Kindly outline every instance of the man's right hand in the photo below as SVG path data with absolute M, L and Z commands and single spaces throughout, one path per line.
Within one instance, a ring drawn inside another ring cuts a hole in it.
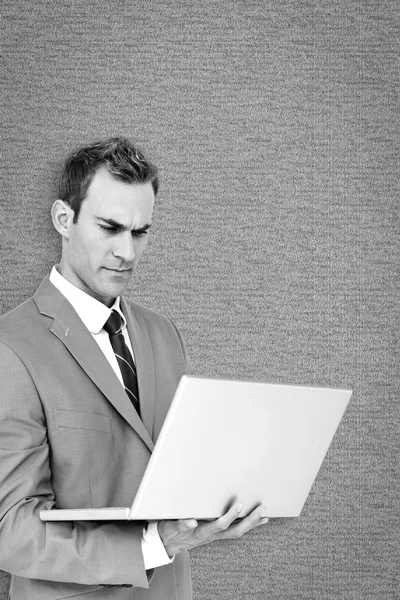
M 243 509 L 243 503 L 239 502 L 233 505 L 228 512 L 219 518 L 211 521 L 198 521 L 194 519 L 172 520 L 158 521 L 158 532 L 167 552 L 170 557 L 183 551 L 221 539 L 236 539 L 241 537 L 245 533 L 258 526 L 268 522 L 266 515 L 267 511 L 264 506 L 259 506 L 247 516 L 237 521 Z

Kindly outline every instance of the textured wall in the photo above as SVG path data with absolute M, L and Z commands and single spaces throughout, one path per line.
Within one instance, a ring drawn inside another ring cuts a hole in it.
M 398 490 L 398 430 L 399 376 L 394 363 L 399 330 L 395 319 L 399 256 L 395 182 L 399 174 L 398 64 L 399 12 L 396 0 L 248 0 L 175 1 L 43 0 L 5 0 L 5 100 L 2 108 L 4 140 L 0 291 L 1 313 L 30 296 L 58 257 L 60 246 L 47 214 L 54 195 L 54 168 L 73 146 L 118 132 L 136 139 L 161 167 L 162 188 L 156 211 L 154 233 L 129 293 L 135 300 L 174 317 L 184 336 L 197 374 L 352 387 L 354 396 L 300 519 L 274 521 L 237 542 L 217 543 L 192 552 L 195 599 L 348 600 L 394 600 L 398 576 L 394 560 L 399 537 Z M 2 573 L 0 599 L 7 599 L 8 576 Z

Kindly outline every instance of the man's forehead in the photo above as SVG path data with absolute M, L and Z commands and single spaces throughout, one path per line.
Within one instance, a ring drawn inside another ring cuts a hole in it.
M 133 202 L 128 208 L 125 203 L 121 206 L 118 202 L 114 202 L 111 200 L 107 204 L 101 203 L 93 206 L 90 212 L 93 219 L 99 222 L 107 223 L 115 227 L 119 226 L 121 227 L 130 228 L 134 226 L 138 226 L 142 227 L 146 224 L 151 224 L 152 216 L 152 207 L 146 208 L 136 206 Z
M 101 166 L 95 172 L 89 185 L 89 189 L 98 186 L 102 186 L 106 185 L 113 186 L 143 186 L 152 185 L 150 181 L 144 182 L 129 181 L 124 179 L 112 173 L 108 170 L 106 166 Z
M 118 218 L 118 214 L 122 216 L 125 214 L 137 211 L 152 211 L 154 200 L 154 193 L 151 182 L 141 183 L 131 183 L 118 180 L 107 173 L 102 173 L 98 172 L 93 179 L 89 188 L 85 199 L 82 205 L 86 204 L 91 213 L 99 213 L 99 216 L 109 218 Z

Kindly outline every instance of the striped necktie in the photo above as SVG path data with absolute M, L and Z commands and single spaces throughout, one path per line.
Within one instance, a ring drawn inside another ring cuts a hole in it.
M 132 402 L 140 417 L 138 386 L 136 368 L 130 351 L 125 342 L 122 330 L 122 320 L 120 315 L 117 311 L 113 310 L 104 327 L 109 335 L 111 345 L 114 351 L 123 379 L 125 390 Z

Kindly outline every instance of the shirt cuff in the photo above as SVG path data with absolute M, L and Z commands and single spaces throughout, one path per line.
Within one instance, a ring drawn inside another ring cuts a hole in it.
M 142 551 L 145 569 L 146 570 L 152 569 L 172 562 L 174 558 L 170 558 L 165 549 L 158 532 L 157 522 L 148 523 L 148 527 L 143 529 L 142 546 Z

